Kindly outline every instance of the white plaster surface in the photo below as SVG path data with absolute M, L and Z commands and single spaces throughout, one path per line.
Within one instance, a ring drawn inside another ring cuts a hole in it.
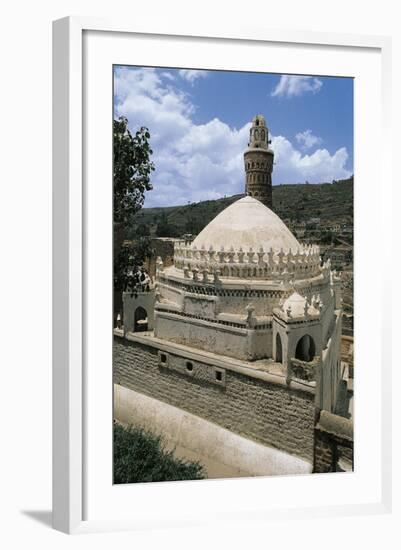
M 193 241 L 193 247 L 200 249 L 204 247 L 207 251 L 211 246 L 218 251 L 222 246 L 228 251 L 232 246 L 236 249 L 242 247 L 244 251 L 252 248 L 255 252 L 262 246 L 266 252 L 268 249 L 289 251 L 291 248 L 293 252 L 302 247 L 284 223 L 276 214 L 255 198 L 247 196 L 233 203 L 214 218 Z
M 204 465 L 208 478 L 218 478 L 302 474 L 312 473 L 312 465 L 308 462 L 272 448 L 252 441 L 231 432 L 192 414 L 119 385 L 114 384 L 114 413 L 115 419 L 126 425 L 130 424 L 147 428 L 155 433 L 162 434 L 167 448 L 174 449 L 176 456 L 190 460 L 198 460 Z

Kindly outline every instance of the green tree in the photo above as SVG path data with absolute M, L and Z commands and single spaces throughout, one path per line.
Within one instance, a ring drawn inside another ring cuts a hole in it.
M 135 232 L 137 237 L 146 237 L 150 236 L 150 231 L 148 225 L 141 223 L 136 227 L 136 231 Z
M 138 280 L 138 269 L 142 264 L 148 249 L 148 243 L 146 239 L 135 244 L 126 241 L 130 226 L 132 226 L 135 214 L 143 207 L 145 192 L 153 189 L 150 180 L 151 173 L 154 169 L 154 165 L 150 158 L 153 152 L 149 144 L 150 134 L 147 128 L 141 127 L 135 134 L 131 133 L 128 127 L 128 121 L 124 116 L 113 122 L 113 235 L 114 257 L 114 289 L 118 294 L 130 288 L 134 293 Z
M 333 233 L 330 231 L 324 231 L 322 234 L 321 239 L 321 243 L 324 244 L 332 244 L 333 242 Z
M 159 237 L 172 237 L 172 238 L 180 236 L 181 232 L 175 223 L 171 224 L 169 221 L 166 213 L 164 211 L 159 215 L 156 230 L 156 235 Z

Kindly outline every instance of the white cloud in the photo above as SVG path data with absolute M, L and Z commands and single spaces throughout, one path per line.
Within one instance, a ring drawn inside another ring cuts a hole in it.
M 178 80 L 165 79 L 163 73 L 153 69 L 119 68 L 115 75 L 115 106 L 116 116 L 127 116 L 132 132 L 141 126 L 147 126 L 150 130 L 154 161 L 156 169 L 152 176 L 153 190 L 146 195 L 146 206 L 163 206 L 216 198 L 243 192 L 245 179 L 243 163 L 243 154 L 248 142 L 250 122 L 237 129 L 232 127 L 216 117 L 204 124 L 197 124 L 192 120 L 196 109 L 189 96 L 177 87 Z M 308 155 L 299 150 L 286 137 L 278 136 L 271 139 L 275 154 L 273 183 L 298 183 L 307 180 L 313 183 L 346 177 L 349 173 L 345 168 L 348 156 L 344 147 L 332 155 L 325 149 L 319 149 Z
M 319 145 L 323 142 L 322 138 L 314 135 L 310 129 L 305 130 L 305 131 L 297 133 L 295 137 L 297 141 L 303 149 L 309 149 L 315 146 Z
M 203 70 L 199 70 L 181 69 L 180 71 L 179 69 L 179 74 L 182 78 L 186 80 L 192 84 L 199 78 L 205 78 L 207 75 L 207 71 Z
M 280 183 L 302 183 L 306 181 L 310 183 L 315 183 L 330 182 L 334 179 L 341 179 L 349 177 L 351 173 L 346 167 L 348 156 L 347 149 L 343 147 L 337 150 L 332 156 L 327 149 L 316 149 L 312 154 L 304 154 L 295 148 L 289 140 L 282 136 L 277 136 L 272 138 L 272 148 L 275 154 L 275 163 L 273 175 L 273 181 Z
M 155 69 L 149 68 L 140 69 L 123 68 L 115 70 L 114 89 L 116 98 L 116 109 L 117 115 L 123 115 L 127 117 L 132 128 L 146 126 L 152 131 L 152 144 L 157 146 L 177 138 L 187 133 L 191 124 L 190 117 L 194 111 L 194 107 L 185 94 L 171 84 L 164 83 Z
M 285 97 L 289 98 L 299 96 L 309 92 L 314 93 L 318 93 L 323 85 L 322 81 L 315 77 L 294 75 L 282 75 L 277 85 L 271 93 L 271 96 L 276 97 Z
M 162 77 L 167 79 L 170 80 L 175 80 L 175 76 L 171 73 L 166 71 L 164 72 L 162 72 L 161 75 Z

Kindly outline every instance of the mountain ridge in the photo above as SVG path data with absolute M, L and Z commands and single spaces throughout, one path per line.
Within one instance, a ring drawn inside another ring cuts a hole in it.
M 314 184 L 285 184 L 273 186 L 273 210 L 281 219 L 297 223 L 307 222 L 311 219 L 319 218 L 321 223 L 341 223 L 353 226 L 353 175 L 349 178 L 328 183 Z M 162 207 L 142 208 L 136 216 L 131 238 L 140 234 L 153 234 L 166 237 L 177 237 L 185 233 L 197 234 L 218 214 L 228 206 L 245 195 L 238 194 L 233 196 L 182 205 Z

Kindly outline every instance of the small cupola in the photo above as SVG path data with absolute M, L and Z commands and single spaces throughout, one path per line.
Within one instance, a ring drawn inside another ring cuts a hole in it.
M 253 118 L 251 127 L 250 132 L 249 148 L 255 148 L 268 149 L 268 145 L 269 141 L 268 136 L 268 130 L 264 116 L 259 114 Z

